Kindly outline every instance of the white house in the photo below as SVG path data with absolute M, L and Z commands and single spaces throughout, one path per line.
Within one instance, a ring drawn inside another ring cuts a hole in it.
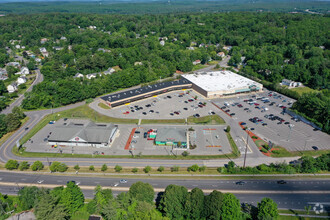
M 281 85 L 285 85 L 289 87 L 297 87 L 302 86 L 302 83 L 300 82 L 296 82 L 291 80 L 285 79 L 283 79 Z
M 109 68 L 105 71 L 102 73 L 105 75 L 110 75 L 115 72 L 115 69 L 111 67 Z
M 226 56 L 224 52 L 220 52 L 216 55 L 222 58 L 224 58 Z
M 80 73 L 76 73 L 74 77 L 75 78 L 83 78 L 84 76 L 84 75 Z
M 63 47 L 55 46 L 52 48 L 55 49 L 57 51 L 59 51 L 63 49 Z
M 187 47 L 188 50 L 194 50 L 196 48 L 192 47 Z
M 232 48 L 232 46 L 224 46 L 223 49 L 229 52 Z
M 42 38 L 40 41 L 41 44 L 43 44 L 47 42 L 49 40 L 46 38 Z
M 139 65 L 143 65 L 143 63 L 141 62 L 135 62 L 134 64 L 135 66 Z
M 96 78 L 97 74 L 95 73 L 91 73 L 93 74 L 87 74 L 86 77 L 88 79 Z
M 14 74 L 17 75 L 23 75 L 24 76 L 29 74 L 30 73 L 28 68 L 26 67 L 22 67 L 20 71 Z
M 16 50 L 17 49 L 20 49 L 22 47 L 19 45 L 15 45 Z
M 26 83 L 27 79 L 25 76 L 22 76 L 18 78 L 16 82 L 17 82 L 17 85 L 20 85 Z
M 160 43 L 161 46 L 164 46 L 165 45 L 165 41 L 163 40 L 161 40 Z
M 193 65 L 201 64 L 201 61 L 199 60 L 195 60 L 193 63 Z
M 13 92 L 17 91 L 18 87 L 17 89 L 17 85 L 16 82 L 15 82 L 11 83 L 11 84 L 7 86 L 7 89 L 9 93 L 13 93 Z
M 47 52 L 47 49 L 44 47 L 40 48 L 39 49 L 42 54 L 43 53 Z
M 63 36 L 59 39 L 62 40 L 66 41 L 68 39 L 64 36 Z

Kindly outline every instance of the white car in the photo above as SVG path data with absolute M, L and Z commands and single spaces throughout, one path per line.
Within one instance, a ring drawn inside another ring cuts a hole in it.
M 133 136 L 133 138 L 139 138 L 139 136 Z
M 40 184 L 44 182 L 44 180 L 38 180 L 37 183 Z

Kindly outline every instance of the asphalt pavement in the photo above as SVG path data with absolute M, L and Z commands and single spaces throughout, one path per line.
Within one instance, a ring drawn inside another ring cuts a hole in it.
M 210 180 L 206 179 L 202 180 L 190 179 L 180 180 L 182 179 L 155 179 L 133 178 L 126 178 L 127 183 L 120 183 L 120 178 L 92 176 L 94 178 L 76 175 L 74 176 L 63 176 L 51 174 L 47 175 L 41 174 L 27 174 L 15 172 L 6 172 L 0 171 L 0 193 L 16 194 L 21 187 L 34 185 L 41 187 L 52 188 L 57 186 L 64 185 L 69 181 L 75 181 L 81 188 L 87 198 L 93 198 L 93 190 L 96 185 L 100 185 L 104 187 L 110 187 L 113 191 L 114 195 L 127 191 L 132 184 L 138 181 L 150 183 L 154 187 L 156 194 L 163 191 L 168 185 L 172 184 L 185 186 L 189 189 L 198 188 L 202 189 L 207 194 L 214 190 L 233 193 L 239 198 L 241 203 L 246 202 L 255 205 L 264 197 L 268 197 L 273 199 L 277 203 L 279 208 L 294 209 L 302 209 L 308 205 L 314 206 L 317 203 L 322 203 L 328 210 L 330 203 L 330 180 L 326 179 L 314 179 L 310 180 L 300 179 L 295 179 L 285 180 L 286 184 L 278 184 L 277 181 L 281 179 L 269 180 L 229 180 Z M 235 184 L 240 181 L 244 181 L 243 185 Z

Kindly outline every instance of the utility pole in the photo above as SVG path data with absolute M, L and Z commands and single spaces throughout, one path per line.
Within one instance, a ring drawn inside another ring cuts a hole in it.
M 243 168 L 245 168 L 246 160 L 247 151 L 248 145 L 249 134 L 249 130 L 247 129 L 246 128 L 247 132 L 247 136 L 246 145 L 245 151 L 244 160 Z

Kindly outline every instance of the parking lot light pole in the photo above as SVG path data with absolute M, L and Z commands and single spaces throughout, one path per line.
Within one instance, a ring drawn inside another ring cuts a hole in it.
M 248 145 L 249 131 L 249 129 L 246 129 L 247 133 L 246 147 L 245 150 L 244 161 L 243 168 L 245 168 L 246 160 L 247 151 Z

